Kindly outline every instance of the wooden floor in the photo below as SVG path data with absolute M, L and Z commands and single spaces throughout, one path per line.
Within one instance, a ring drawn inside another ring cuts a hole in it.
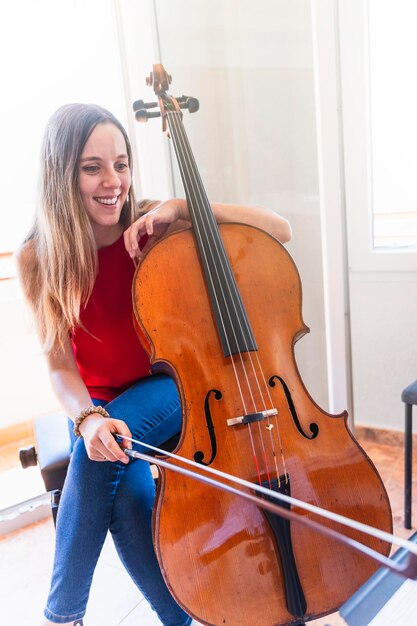
M 41 620 L 42 610 L 48 590 L 54 540 L 54 530 L 52 520 L 48 519 L 0 539 L 0 624 L 7 626 L 37 626 Z M 119 561 L 109 538 L 102 552 L 93 582 L 89 605 L 85 621 L 86 626 L 156 626 L 160 623 L 129 578 Z M 364 439 L 361 444 L 375 464 L 387 488 L 393 511 L 395 533 L 403 537 L 408 537 L 413 530 L 405 530 L 403 526 L 403 446 L 383 445 Z M 337 613 L 309 623 L 315 626 L 339 626 L 345 623 Z M 414 492 L 417 495 L 417 458 L 413 466 Z M 417 497 L 414 496 L 414 528 L 417 522 Z

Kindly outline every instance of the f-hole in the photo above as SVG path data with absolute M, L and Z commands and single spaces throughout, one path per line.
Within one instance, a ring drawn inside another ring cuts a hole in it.
M 207 461 L 204 460 L 205 456 L 204 452 L 200 450 L 194 453 L 194 458 L 195 462 L 203 465 L 208 466 L 213 462 L 216 456 L 217 452 L 217 443 L 216 439 L 214 426 L 210 410 L 210 397 L 213 393 L 215 399 L 218 401 L 222 399 L 222 395 L 220 391 L 216 389 L 211 389 L 207 394 L 205 399 L 204 408 L 207 429 L 208 431 L 211 449 L 211 455 L 209 460 Z
M 274 388 L 275 384 L 275 379 L 279 380 L 284 391 L 288 404 L 289 409 L 294 422 L 297 428 L 301 435 L 310 440 L 316 438 L 319 432 L 319 428 L 317 424 L 313 422 L 309 424 L 311 435 L 305 432 L 304 431 L 299 420 L 291 394 L 283 378 L 277 375 L 273 375 L 269 380 L 269 385 Z

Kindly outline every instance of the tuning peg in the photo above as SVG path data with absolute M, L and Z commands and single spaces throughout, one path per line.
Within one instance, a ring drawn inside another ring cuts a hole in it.
M 191 114 L 199 110 L 199 102 L 196 98 L 192 97 L 184 96 L 184 95 L 176 99 L 181 109 L 187 108 Z
M 189 97 L 187 100 L 187 107 L 190 113 L 193 113 L 198 111 L 199 109 L 199 100 L 193 97 Z
M 135 112 L 145 108 L 145 109 L 154 108 L 158 106 L 158 103 L 156 102 L 145 103 L 143 100 L 136 100 L 133 104 L 133 109 Z
M 149 112 L 145 109 L 139 109 L 135 114 L 135 119 L 139 122 L 147 122 L 149 118 L 153 118 L 160 117 L 160 112 Z
M 148 120 L 149 115 L 148 111 L 144 108 L 142 109 L 140 109 L 135 112 L 135 119 L 139 122 L 147 122 Z
M 133 104 L 133 109 L 135 112 L 135 119 L 139 122 L 146 122 L 150 118 L 159 117 L 161 112 L 149 112 L 148 109 L 156 107 L 159 105 L 156 102 L 146 103 L 142 100 L 136 100 Z

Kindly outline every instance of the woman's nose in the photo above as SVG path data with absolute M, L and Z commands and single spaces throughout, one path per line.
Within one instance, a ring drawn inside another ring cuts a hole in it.
M 110 188 L 116 188 L 120 187 L 121 181 L 120 177 L 116 171 L 112 169 L 108 169 L 110 170 L 106 170 L 105 175 L 103 181 L 103 185 Z

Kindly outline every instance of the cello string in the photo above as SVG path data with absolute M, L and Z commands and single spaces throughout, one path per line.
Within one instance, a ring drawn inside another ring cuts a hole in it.
M 279 492 L 257 485 L 239 477 L 208 466 L 197 463 L 192 460 L 124 435 L 117 433 L 113 433 L 114 436 L 124 439 L 164 456 L 193 467 L 204 473 L 209 473 L 236 484 L 272 498 L 272 499 L 286 503 L 340 524 L 352 529 L 365 533 L 383 541 L 397 545 L 417 555 L 417 544 L 382 530 L 343 515 Z M 150 457 L 150 462 L 157 464 L 163 459 Z M 171 470 L 171 466 L 167 463 L 164 466 Z M 126 454 L 132 451 L 128 449 L 124 449 Z
M 196 167 L 193 168 L 191 160 L 186 158 L 187 154 L 192 156 L 191 149 L 186 139 L 186 134 L 181 123 L 181 113 L 169 111 L 167 115 L 169 125 L 174 140 L 174 147 L 176 148 L 179 163 L 183 173 L 183 182 L 189 181 L 194 194 L 195 204 L 194 210 L 199 212 L 199 218 L 207 241 L 207 232 L 197 198 L 198 194 L 200 197 L 200 201 L 204 203 L 204 199 L 202 196 L 202 184 L 200 179 L 200 185 L 197 184 L 196 173 Z M 219 283 L 221 292 L 236 344 L 238 345 L 237 338 L 227 300 L 224 293 L 223 287 L 219 279 L 218 266 L 214 261 L 213 250 L 209 246 L 209 250 Z M 256 410 L 256 405 L 242 354 L 239 349 L 238 353 L 248 388 L 252 399 L 252 403 Z M 250 424 L 248 424 L 255 465 L 257 470 L 259 483 L 261 481 L 259 470 L 259 466 Z M 265 448 L 263 439 L 261 434 L 261 440 L 263 451 L 263 457 L 268 480 L 270 480 Z M 240 391 L 241 386 L 235 365 L 233 355 L 231 354 L 234 372 Z M 207 258 L 205 249 L 203 247 L 202 251 L 205 258 L 211 283 L 213 288 L 213 279 L 211 275 L 211 271 L 207 263 Z M 229 351 L 231 353 L 230 347 L 221 312 L 218 308 Z M 241 391 L 242 404 L 246 415 L 248 412 L 245 400 Z M 183 166 L 187 168 L 188 179 L 185 179 Z M 196 223 L 195 227 L 201 237 L 200 227 Z M 216 303 L 218 303 L 216 291 L 212 288 L 216 299 Z M 225 276 L 225 271 L 223 266 L 223 276 Z M 195 183 L 191 174 L 194 174 Z
M 189 197 L 191 197 L 190 188 L 190 184 L 196 198 L 197 199 L 195 191 L 192 187 L 191 175 L 187 171 L 188 177 L 187 179 L 184 167 L 185 163 L 185 158 L 183 162 L 180 157 L 178 158 L 178 162 L 182 175 L 182 179 L 188 193 Z M 206 248 L 202 248 L 201 251 L 204 257 L 204 260 L 208 269 L 209 278 L 218 309 L 220 310 L 217 292 L 214 287 L 214 281 L 207 260 Z M 232 360 L 233 369 L 244 409 L 247 411 L 246 405 L 236 369 L 234 361 Z M 178 137 L 172 133 L 172 137 L 174 138 L 174 146 L 176 149 L 178 156 L 183 158 L 182 149 L 179 141 L 177 142 Z M 228 349 L 231 353 L 231 349 L 223 318 L 220 312 L 220 319 L 227 344 Z M 171 117 L 171 114 L 167 112 L 167 116 L 171 131 L 172 129 L 171 121 L 176 119 Z M 199 224 L 197 223 L 194 228 L 198 233 L 202 241 L 200 228 Z M 231 321 L 230 314 L 229 315 L 229 321 Z
M 274 417 L 275 424 L 282 464 L 283 466 L 283 472 L 285 480 L 287 484 L 289 479 L 286 464 L 285 456 L 282 443 L 281 434 L 278 419 L 278 413 Z M 272 397 L 262 368 L 260 363 L 258 354 L 254 353 L 258 363 L 263 381 L 269 400 L 270 406 L 273 404 Z M 280 487 L 280 481 L 276 458 L 275 447 L 272 441 L 272 448 L 276 469 L 277 467 L 278 481 Z M 272 429 L 269 429 L 270 436 L 272 440 L 272 437 Z M 268 416 L 268 424 L 270 424 L 270 420 Z
M 189 167 L 183 158 L 184 151 L 181 145 L 178 129 L 178 124 L 176 124 L 177 116 L 167 112 L 168 123 L 174 140 L 174 146 L 176 150 L 178 158 L 178 164 L 180 168 L 184 185 L 190 198 L 194 193 L 196 209 L 199 210 L 197 199 L 196 185 L 193 186 L 191 175 L 188 171 Z M 231 361 L 237 386 L 245 413 L 248 413 L 248 411 L 242 389 L 239 376 L 237 372 L 235 360 L 232 355 Z M 209 278 L 217 304 L 218 306 L 218 298 L 216 290 L 214 288 L 214 282 L 207 261 L 206 249 L 202 247 L 202 253 L 208 269 Z M 260 478 L 259 469 L 251 427 L 249 433 L 254 460 L 259 482 L 261 482 Z M 223 318 L 220 312 L 220 319 L 223 329 L 229 351 L 231 353 L 230 345 Z M 200 225 L 196 223 L 195 227 L 201 239 Z M 226 308 L 233 331 L 234 332 L 233 326 L 229 311 L 226 303 Z M 186 176 L 185 167 L 187 167 L 187 171 L 188 177 Z M 239 352 L 240 358 L 242 362 L 242 356 Z M 211 248 L 209 253 L 213 254 Z
M 191 162 L 193 155 L 188 143 L 188 150 L 186 144 L 187 144 L 185 131 L 180 119 L 173 113 L 173 124 L 175 124 L 182 152 L 185 156 L 185 163 L 188 172 L 197 172 L 195 179 L 199 175 L 194 160 L 194 169 Z M 236 341 L 236 334 L 233 325 L 233 323 L 228 304 L 221 282 L 220 283 L 220 288 L 227 311 L 228 316 L 231 326 Z M 214 230 L 209 219 L 208 224 L 220 262 L 221 260 L 221 253 L 225 251 L 219 250 L 218 241 L 215 236 Z M 207 197 L 203 198 L 202 192 L 205 192 L 200 179 L 200 186 L 194 183 L 194 195 L 197 195 L 195 189 L 199 190 L 200 199 L 203 203 L 206 199 L 207 206 L 210 207 Z M 248 387 L 250 392 L 253 405 L 256 406 L 252 390 L 250 387 L 249 379 L 243 362 L 241 353 L 239 352 L 245 374 Z M 196 208 L 200 215 L 200 219 L 205 233 L 206 240 L 208 240 L 207 231 L 198 203 Z M 230 301 L 233 305 L 235 313 L 237 313 L 235 303 L 231 295 L 230 285 L 226 282 L 229 291 Z M 223 276 L 226 280 L 226 273 L 224 263 L 221 267 L 223 272 Z M 218 266 L 214 265 L 218 279 L 219 277 Z M 214 262 L 213 250 L 209 249 L 212 260 Z M 246 347 L 246 351 L 250 358 L 250 353 L 245 339 Z M 242 328 L 239 318 L 237 318 L 242 332 Z M 252 363 L 252 371 L 254 369 Z M 243 332 L 242 335 L 245 340 Z M 188 155 L 188 164 L 187 162 Z
M 171 112 L 167 115 L 169 120 L 175 128 L 178 149 L 183 160 L 181 164 L 184 164 L 193 192 L 195 200 L 195 207 L 196 213 L 198 212 L 201 225 L 204 232 L 205 240 L 208 241 L 207 230 L 200 207 L 197 196 L 199 196 L 200 201 L 204 203 L 204 199 L 202 196 L 202 184 L 200 179 L 200 185 L 197 184 L 196 175 L 196 168 L 192 166 L 191 158 L 186 159 L 188 154 L 189 158 L 191 150 L 189 146 L 187 151 L 187 143 L 185 140 L 185 131 L 181 134 L 182 125 L 178 116 Z M 219 282 L 221 295 L 225 304 L 227 314 L 232 330 L 234 338 L 237 344 L 237 338 L 227 300 L 220 279 L 218 271 L 218 266 L 215 262 L 212 247 L 207 247 Z M 218 300 L 217 295 L 211 275 L 211 271 L 207 263 L 207 258 L 206 249 L 203 248 L 204 255 L 217 304 Z M 249 391 L 251 391 L 249 382 L 241 353 L 239 350 L 239 355 Z M 231 352 L 230 344 L 228 338 L 220 309 L 219 312 L 229 352 Z M 197 223 L 196 228 L 199 234 L 202 240 L 200 227 Z M 249 412 L 243 398 L 245 412 Z M 251 394 L 252 403 L 254 404 L 253 394 Z M 193 184 L 192 173 L 194 176 L 195 181 Z M 222 274 L 225 276 L 224 269 Z
M 198 173 L 193 155 L 188 143 L 186 134 L 183 127 L 181 114 L 176 111 L 167 113 L 168 121 L 174 124 L 179 136 L 182 135 L 182 150 L 183 154 L 188 155 L 189 159 L 194 161 L 194 169 L 191 164 L 186 164 L 188 169 Z M 261 400 L 265 409 L 267 408 L 264 395 L 263 394 L 256 369 L 253 362 L 251 352 L 246 349 Z M 277 457 L 271 428 L 269 429 L 270 443 L 273 455 L 273 459 L 278 480 L 279 480 L 279 472 L 277 464 Z M 264 441 L 262 434 L 260 421 L 258 424 L 258 429 L 262 447 L 265 467 L 269 480 L 269 472 Z M 258 411 L 254 396 L 242 358 L 240 353 L 239 353 L 250 393 L 255 412 Z M 226 275 L 226 271 L 221 258 L 221 251 L 218 246 L 218 241 L 212 232 L 212 236 L 217 252 L 224 278 Z M 286 467 L 277 417 L 276 422 L 277 433 L 284 470 L 286 476 Z M 256 355 L 257 360 L 263 381 L 267 389 L 271 408 L 272 408 L 272 399 L 267 386 L 258 355 Z M 235 300 L 231 297 L 231 301 L 247 348 L 246 338 L 242 328 L 240 318 L 237 314 Z M 225 296 L 221 286 L 223 298 L 225 302 L 232 327 L 233 325 Z M 202 185 L 195 185 L 200 191 L 200 200 L 204 202 Z M 229 295 L 231 296 L 230 288 L 226 279 L 226 285 L 229 290 Z M 209 221 L 208 225 L 213 231 L 213 227 Z M 207 235 L 204 223 L 203 223 L 206 239 Z M 270 421 L 268 417 L 268 425 L 270 425 Z M 199 209 L 197 204 L 197 211 Z M 242 306 L 240 302 L 237 303 Z
M 182 152 L 194 161 L 194 169 L 190 163 L 186 164 L 188 169 L 197 173 L 198 177 L 198 172 L 192 152 L 189 146 L 186 134 L 182 124 L 182 116 L 178 112 L 168 113 L 169 119 L 172 118 L 181 140 L 182 137 L 182 145 L 186 144 L 186 148 L 182 147 Z M 265 409 L 267 408 L 259 381 L 258 375 L 253 363 L 251 353 L 248 349 L 245 335 L 243 332 L 240 319 L 237 313 L 234 299 L 231 297 L 231 301 L 246 345 L 246 352 L 248 356 L 260 396 Z M 266 456 L 266 450 L 260 422 L 258 420 L 258 431 L 262 447 L 264 463 L 268 479 L 270 481 L 268 462 Z M 273 455 L 273 459 L 278 481 L 279 481 L 279 472 L 277 462 L 277 454 L 276 456 L 274 441 L 271 430 L 269 430 L 269 437 Z M 217 251 L 218 257 L 221 263 L 221 268 L 223 272 L 223 276 L 226 278 L 225 263 L 222 264 L 222 251 L 219 247 L 217 239 L 212 231 L 212 237 Z M 257 413 L 258 408 L 255 401 L 253 393 L 245 367 L 244 372 L 254 408 Z M 278 433 L 280 444 L 281 456 L 284 468 L 284 473 L 286 473 L 285 463 L 279 431 Z M 204 201 L 202 194 L 204 190 L 201 183 L 199 187 L 200 193 L 200 200 Z M 229 295 L 231 296 L 230 287 L 226 279 L 226 284 L 229 290 Z M 222 289 L 223 298 L 227 307 L 227 302 Z M 208 226 L 213 231 L 214 226 L 209 223 Z M 230 322 L 232 323 L 229 310 L 227 309 Z M 277 430 L 279 430 L 277 419 L 276 421 Z M 238 301 L 242 311 L 242 303 Z M 210 252 L 213 259 L 213 253 L 210 248 Z M 261 370 L 259 359 L 258 356 L 258 364 Z M 268 417 L 268 426 L 270 425 L 270 421 Z M 271 406 L 272 408 L 272 400 L 270 396 Z M 207 238 L 207 233 L 205 229 L 206 240 Z M 263 376 L 264 381 L 265 383 L 265 376 Z M 207 203 L 208 205 L 208 200 L 206 196 Z

